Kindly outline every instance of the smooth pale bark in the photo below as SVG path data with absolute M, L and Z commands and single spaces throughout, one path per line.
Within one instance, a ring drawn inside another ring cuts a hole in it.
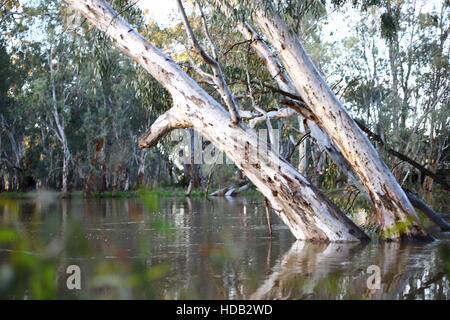
M 372 201 L 360 179 L 353 171 L 352 164 L 348 162 L 320 125 L 307 107 L 300 108 L 296 106 L 294 109 L 290 108 L 281 109 L 267 113 L 272 118 L 287 118 L 299 113 L 307 117 L 299 116 L 299 123 L 306 123 L 310 130 L 310 134 L 315 140 L 318 145 L 324 149 L 332 160 L 343 172 L 347 177 L 347 182 L 352 185 L 358 188 L 361 193 L 367 200 Z M 252 47 L 258 55 L 265 63 L 269 72 L 276 81 L 281 90 L 292 95 L 299 96 L 289 76 L 285 71 L 276 54 L 272 53 L 271 49 L 267 45 L 251 27 L 248 23 L 239 22 L 239 29 L 246 39 L 250 42 Z M 411 193 L 405 192 L 412 205 L 418 209 L 424 211 L 430 219 L 444 231 L 448 230 L 446 222 L 420 199 L 416 200 L 417 196 L 411 197 Z M 304 141 L 299 147 L 299 159 L 301 159 L 298 169 L 299 173 L 304 173 L 307 167 L 307 160 L 304 149 L 307 147 Z M 406 157 L 391 149 L 387 150 L 395 156 L 408 162 L 415 167 L 436 179 L 436 175 L 432 176 L 430 172 Z M 258 123 L 264 121 L 265 117 L 253 115 L 247 111 L 243 111 L 242 118 L 249 121 L 252 127 Z M 358 122 L 356 122 L 360 128 L 372 138 L 384 145 L 384 140 Z M 442 180 L 437 180 L 445 187 L 447 187 L 446 183 Z M 306 131 L 306 129 L 300 126 L 300 131 Z
M 156 144 L 161 136 L 175 128 L 193 128 L 211 141 L 233 161 L 269 200 L 273 209 L 289 227 L 297 239 L 325 241 L 354 241 L 367 240 L 368 238 L 356 225 L 329 200 L 290 165 L 260 141 L 254 131 L 243 124 L 233 125 L 228 112 L 168 57 L 148 42 L 117 14 L 107 2 L 100 0 L 66 0 L 85 15 L 87 19 L 108 35 L 114 41 L 115 45 L 140 64 L 171 93 L 175 105 L 157 120 L 140 141 L 140 147 L 148 147 Z
M 284 22 L 273 9 L 266 12 L 256 10 L 255 19 L 277 52 L 291 79 L 298 93 L 314 114 L 320 127 L 324 129 L 332 142 L 338 149 L 364 186 L 372 201 L 380 228 L 382 238 L 388 240 L 410 239 L 427 240 L 432 240 L 419 225 L 417 215 L 400 186 L 390 171 L 382 161 L 369 141 L 334 94 L 313 63 L 296 36 L 290 33 Z
M 56 88 L 54 78 L 53 60 L 52 55 L 52 50 L 51 48 L 48 60 L 50 70 L 50 74 L 52 97 L 52 113 L 54 120 L 56 128 L 55 129 L 56 136 L 60 142 L 62 147 L 63 153 L 62 183 L 62 190 L 63 196 L 67 196 L 68 192 L 69 165 L 71 155 L 68 144 L 68 140 L 65 131 L 64 124 L 62 120 L 59 116 L 57 105 Z
M 284 69 L 277 56 L 273 53 L 264 40 L 262 40 L 258 34 L 248 23 L 244 22 L 238 22 L 238 28 L 241 33 L 250 44 L 253 49 L 257 54 L 264 62 L 269 72 L 278 85 L 280 89 L 293 95 L 297 95 L 297 92 L 293 84 L 291 79 Z M 221 8 L 227 15 L 231 15 L 230 14 L 225 6 L 221 6 Z
M 365 195 L 367 195 L 365 188 L 362 184 L 358 176 L 353 173 L 351 164 L 345 159 L 337 147 L 329 138 L 327 133 L 320 126 L 317 119 L 307 106 L 292 105 L 290 108 L 281 109 L 275 112 L 266 113 L 273 118 L 277 118 L 290 117 L 297 113 L 303 115 L 298 119 L 304 118 L 302 125 L 306 125 L 310 130 L 311 135 L 319 146 L 325 149 L 327 153 L 333 161 L 346 175 L 350 184 L 357 186 L 360 191 Z M 269 72 L 281 90 L 287 93 L 295 96 L 299 96 L 291 78 L 287 73 L 277 55 L 273 53 L 267 44 L 249 24 L 244 22 L 238 22 L 238 27 L 243 36 L 250 42 L 253 49 L 264 62 Z M 255 117 L 251 118 L 247 115 L 242 119 L 251 119 L 249 124 L 254 126 L 258 122 L 263 121 L 264 117 Z M 306 170 L 307 162 L 306 156 L 299 166 Z M 229 15 L 229 10 L 225 5 L 221 5 L 222 10 Z M 307 131 L 304 127 L 302 131 Z M 305 146 L 305 141 L 302 145 Z
M 308 169 L 308 142 L 309 142 L 306 138 L 298 147 L 299 160 L 298 167 L 298 171 L 303 174 L 305 175 Z M 304 134 L 306 134 L 307 130 L 305 124 L 305 119 L 301 116 L 299 114 L 298 118 L 299 126 L 299 131 Z

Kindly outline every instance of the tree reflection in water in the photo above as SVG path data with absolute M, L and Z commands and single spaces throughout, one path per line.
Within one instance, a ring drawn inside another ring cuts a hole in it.
M 437 250 L 430 248 L 439 244 L 420 245 L 392 243 L 364 244 L 332 244 L 312 243 L 297 241 L 277 262 L 271 273 L 258 289 L 249 297 L 253 299 L 448 299 L 450 294 L 448 277 L 440 267 L 442 262 Z M 380 266 L 381 274 L 381 280 L 380 289 L 369 290 L 367 286 L 367 280 L 371 273 L 367 273 L 367 268 L 370 264 Z

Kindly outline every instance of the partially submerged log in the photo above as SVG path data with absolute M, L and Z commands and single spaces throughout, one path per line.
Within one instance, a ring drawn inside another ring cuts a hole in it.
M 216 196 L 233 197 L 239 195 L 239 194 L 252 188 L 252 184 L 247 181 L 247 182 L 239 186 L 228 186 L 224 188 L 211 193 L 209 196 Z
M 405 190 L 405 192 L 409 199 L 413 205 L 415 207 L 420 210 L 432 221 L 437 225 L 440 227 L 441 231 L 450 231 L 450 224 L 444 220 L 443 215 L 440 214 L 436 212 L 428 206 L 425 202 L 412 192 L 409 190 Z
M 142 37 L 139 33 L 120 17 L 105 0 L 66 0 L 85 15 L 87 19 L 108 35 L 121 50 L 135 60 L 171 93 L 174 103 L 173 107 L 157 119 L 150 129 L 139 141 L 140 148 L 153 147 L 163 135 L 176 128 L 193 128 L 212 142 L 236 164 L 270 202 L 273 209 L 288 226 L 297 239 L 323 241 L 364 241 L 370 239 L 361 230 L 322 193 L 288 163 L 259 139 L 253 130 L 242 123 L 234 124 L 228 112 L 167 56 Z

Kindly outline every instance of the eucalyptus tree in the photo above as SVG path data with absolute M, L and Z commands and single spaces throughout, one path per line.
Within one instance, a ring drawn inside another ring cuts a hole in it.
M 332 93 L 313 64 L 295 35 L 288 28 L 283 22 L 276 9 L 266 2 L 260 1 L 259 10 L 254 10 L 254 5 L 250 4 L 251 9 L 246 12 L 254 14 L 256 21 L 277 50 L 283 64 L 292 78 L 293 86 L 299 93 L 313 117 L 309 116 L 313 126 L 321 127 L 320 132 L 315 135 L 323 137 L 317 140 L 328 150 L 334 150 L 331 156 L 358 186 L 364 185 L 365 189 L 363 192 L 368 195 L 374 204 L 379 228 L 385 238 L 397 238 L 401 236 L 396 225 L 408 225 L 406 233 L 412 238 L 421 238 L 425 234 L 420 230 L 414 210 L 397 182 L 378 156 L 367 139 Z M 286 76 L 278 76 L 279 81 L 285 81 Z M 269 50 L 266 56 L 271 58 L 272 54 Z M 299 112 L 306 112 L 305 108 L 298 109 Z M 338 125 L 341 121 L 346 122 L 344 126 Z M 286 10 L 280 1 L 281 10 Z M 274 72 L 273 76 L 279 75 L 281 72 Z M 254 39 L 259 42 L 259 38 L 255 35 Z M 307 90 L 308 85 L 315 88 Z M 370 168 L 372 164 L 374 168 Z
M 36 46 L 29 46 L 25 43 L 21 46 L 9 51 L 9 44 L 4 38 L 5 34 L 0 35 L 0 71 L 0 142 L 1 146 L 0 151 L 0 164 L 3 178 L 4 184 L 7 184 L 9 190 L 25 190 L 27 187 L 26 179 L 30 174 L 31 159 L 27 158 L 29 146 L 33 144 L 33 135 L 28 133 L 34 130 L 29 121 L 33 116 L 25 102 L 22 98 L 22 89 L 26 84 L 26 79 L 34 74 L 34 68 L 29 66 L 35 59 L 34 54 L 36 50 Z
M 232 31 L 230 50 L 219 52 L 217 43 L 224 44 L 228 38 L 214 39 L 205 16 L 213 13 L 219 8 L 201 2 L 198 24 L 184 12 L 182 2 L 178 1 L 187 35 L 176 33 L 187 48 L 185 59 L 172 54 L 172 59 L 146 40 L 105 1 L 85 0 L 81 1 L 67 0 L 82 12 L 90 22 L 112 39 L 114 44 L 142 66 L 155 80 L 150 79 L 144 72 L 138 71 L 137 95 L 150 97 L 150 103 L 156 97 L 163 97 L 153 110 L 164 111 L 140 140 L 140 147 L 154 146 L 170 131 L 177 128 L 190 128 L 199 132 L 225 152 L 269 200 L 275 211 L 291 229 L 297 238 L 333 241 L 350 241 L 366 239 L 365 235 L 333 204 L 319 190 L 300 174 L 269 145 L 275 140 L 272 136 L 267 145 L 259 139 L 252 128 L 263 122 L 272 133 L 272 119 L 285 119 L 301 115 L 300 121 L 316 142 L 373 203 L 378 227 L 382 237 L 389 240 L 410 239 L 429 239 L 418 223 L 416 214 L 402 189 L 368 140 L 330 88 L 298 39 L 298 22 L 286 13 L 290 2 L 279 1 L 276 8 L 268 1 L 250 2 L 234 7 L 220 1 L 222 11 L 230 11 L 238 28 Z M 89 137 L 101 136 L 108 148 L 101 162 L 112 162 L 104 158 L 112 153 L 114 146 L 132 143 L 133 139 L 121 139 L 126 121 L 122 121 L 117 103 L 121 85 L 114 87 L 113 82 L 119 80 L 117 73 L 124 69 L 107 70 L 118 66 L 108 57 L 115 54 L 109 50 L 94 51 L 93 60 L 98 62 L 101 70 L 99 80 L 100 99 L 85 98 L 91 101 L 90 112 L 98 114 L 101 122 Z M 427 112 L 437 120 L 432 110 L 445 95 L 445 91 L 432 91 L 445 81 L 445 54 L 435 56 L 440 65 L 435 77 L 425 87 L 435 93 Z M 394 39 L 389 44 L 391 48 L 391 73 L 401 74 L 397 68 L 402 65 Z M 288 98 L 281 102 L 288 108 L 280 108 L 277 96 L 261 95 L 257 85 Z M 240 56 L 229 53 L 236 48 L 250 48 L 262 59 L 255 59 L 247 49 L 246 61 Z M 133 15 L 128 13 L 133 6 L 126 1 L 114 1 L 120 12 L 133 19 Z M 159 46 L 160 39 L 150 32 L 146 33 L 138 22 L 132 21 Z M 408 124 L 404 103 L 399 123 Z M 392 7 L 387 6 L 383 20 L 390 22 Z M 139 159 L 138 174 L 141 178 L 145 160 Z M 90 27 L 85 25 L 81 37 L 88 38 Z M 444 119 L 439 125 L 439 137 L 445 126 Z M 265 84 L 276 81 L 277 88 Z M 245 42 L 238 43 L 240 32 Z M 113 121 L 108 128 L 105 118 Z M 261 71 L 263 61 L 268 71 Z M 445 48 L 445 38 L 440 47 Z M 79 65 L 89 65 L 89 60 Z M 301 2 L 308 6 L 311 1 Z M 314 22 L 308 29 L 315 27 Z
M 190 127 L 200 132 L 226 153 L 270 201 L 274 209 L 291 229 L 297 238 L 333 241 L 354 241 L 367 239 L 366 235 L 358 228 L 331 202 L 318 190 L 277 154 L 259 142 L 257 136 L 243 123 L 234 123 L 227 112 L 171 59 L 143 38 L 139 33 L 117 14 L 106 1 L 68 1 L 83 13 L 88 19 L 115 41 L 115 45 L 138 62 L 171 93 L 174 102 L 174 106 L 157 119 L 140 141 L 141 147 L 148 147 L 156 144 L 161 137 L 174 128 Z
M 14 85 L 14 72 L 11 67 L 10 57 L 3 44 L 0 44 L 0 68 L 2 71 L 0 77 L 0 122 L 1 126 L 0 137 L 0 170 L 2 189 L 4 189 L 7 182 L 13 190 L 17 189 L 21 189 L 21 184 L 23 168 L 24 149 L 21 143 L 21 136 L 18 131 L 20 127 L 17 118 L 15 119 L 13 114 L 11 108 L 15 100 L 11 93 L 12 86 Z

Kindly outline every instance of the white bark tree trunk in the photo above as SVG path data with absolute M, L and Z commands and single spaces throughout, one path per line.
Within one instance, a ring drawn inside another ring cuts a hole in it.
M 71 156 L 68 144 L 68 140 L 65 133 L 64 123 L 59 115 L 57 104 L 58 104 L 56 93 L 56 87 L 54 79 L 53 58 L 53 51 L 54 50 L 50 49 L 48 63 L 49 63 L 52 97 L 52 113 L 54 120 L 56 128 L 54 130 L 59 141 L 60 141 L 63 153 L 62 183 L 62 190 L 63 196 L 67 196 L 68 192 L 69 164 Z
M 229 113 L 168 57 L 148 42 L 117 14 L 108 3 L 102 0 L 66 0 L 85 15 L 89 21 L 105 32 L 114 41 L 115 45 L 139 63 L 172 94 L 174 105 L 170 110 L 158 118 L 147 133 L 140 140 L 140 147 L 149 147 L 155 145 L 162 136 L 174 128 L 193 128 L 210 140 L 221 150 L 225 152 L 269 200 L 274 210 L 289 227 L 297 239 L 325 241 L 354 241 L 367 240 L 368 238 L 356 225 L 317 189 L 313 186 L 288 163 L 260 142 L 253 130 L 242 124 L 235 125 L 231 123 Z
M 292 108 L 281 109 L 276 112 L 269 112 L 266 116 L 277 117 L 290 117 L 296 114 L 300 113 L 305 120 L 311 135 L 319 146 L 325 149 L 327 153 L 333 161 L 346 174 L 349 184 L 356 186 L 367 199 L 371 200 L 359 178 L 352 170 L 352 165 L 344 158 L 342 154 L 317 121 L 317 117 L 314 116 L 307 106 L 302 107 L 296 106 Z M 291 78 L 287 73 L 277 55 L 273 53 L 267 44 L 249 24 L 244 22 L 239 22 L 238 25 L 240 31 L 247 40 L 250 41 L 252 48 L 265 63 L 269 72 L 278 85 L 280 89 L 292 95 L 299 96 Z M 264 117 L 253 117 L 250 115 L 245 115 L 242 119 L 250 119 L 250 126 L 253 127 L 259 122 L 264 120 Z M 302 163 L 299 166 L 299 172 L 303 173 L 300 166 L 306 170 L 307 164 L 307 159 L 303 159 Z M 231 15 L 227 6 L 222 4 L 220 7 L 229 17 Z M 299 148 L 299 153 L 303 154 L 301 148 Z M 305 128 L 300 128 L 301 132 Z M 305 146 L 305 141 L 301 144 Z M 270 113 L 277 113 L 272 115 Z
M 402 189 L 366 137 L 331 90 L 316 68 L 296 36 L 290 33 L 284 22 L 274 10 L 270 9 L 266 12 L 257 9 L 254 16 L 262 30 L 277 51 L 298 93 L 306 103 L 316 118 L 319 125 L 325 130 L 333 144 L 337 146 L 344 158 L 363 184 L 373 203 L 379 224 L 382 238 L 387 240 L 412 239 L 430 239 L 420 226 L 415 212 Z
M 303 140 L 298 147 L 299 160 L 298 167 L 298 171 L 303 174 L 305 175 L 308 169 L 308 150 L 307 145 L 308 147 L 308 140 Z M 304 122 L 305 119 L 301 116 L 298 116 L 299 127 L 299 131 L 303 133 L 304 134 L 306 134 L 306 128 Z

